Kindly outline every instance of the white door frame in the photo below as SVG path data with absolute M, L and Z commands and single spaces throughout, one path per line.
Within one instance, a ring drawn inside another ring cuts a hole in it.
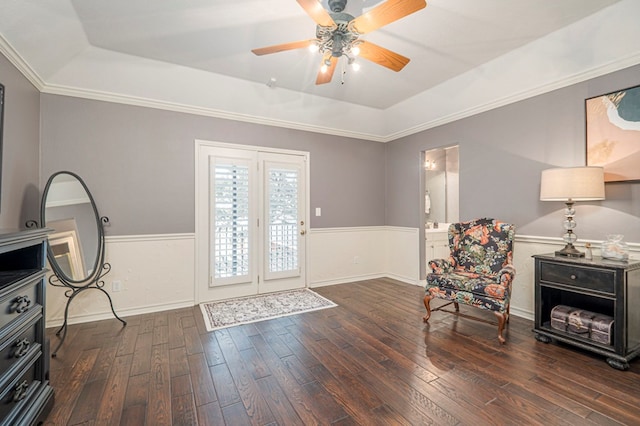
M 209 216 L 209 203 L 204 204 L 200 195 L 202 190 L 207 190 L 200 187 L 204 182 L 208 182 L 208 178 L 203 180 L 203 176 L 208 174 L 208 163 L 206 168 L 199 162 L 203 150 L 214 148 L 242 150 L 265 153 L 285 154 L 303 156 L 306 162 L 305 181 L 305 197 L 304 201 L 305 209 L 305 219 L 307 236 L 309 235 L 310 223 L 310 158 L 309 152 L 248 145 L 243 145 L 195 139 L 195 172 L 194 176 L 195 186 L 195 270 L 194 294 L 196 303 L 208 302 L 207 295 L 201 293 L 201 286 L 209 281 Z M 305 287 L 308 287 L 308 272 L 309 249 L 310 245 L 306 242 L 305 246 L 303 276 Z

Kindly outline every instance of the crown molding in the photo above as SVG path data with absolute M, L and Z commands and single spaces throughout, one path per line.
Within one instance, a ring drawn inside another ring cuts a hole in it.
M 541 85 L 515 94 L 462 110 L 456 113 L 441 117 L 401 131 L 385 135 L 355 132 L 339 129 L 251 115 L 216 109 L 176 103 L 115 93 L 44 83 L 30 67 L 16 54 L 22 65 L 19 69 L 24 69 L 32 75 L 30 79 L 42 93 L 74 97 L 171 111 L 250 123 L 331 135 L 384 143 L 389 142 L 484 112 L 517 102 L 575 84 L 632 66 L 640 64 L 640 54 L 631 55 L 590 69 L 547 84 Z
M 542 85 L 511 95 L 448 115 L 401 131 L 390 134 L 386 136 L 384 142 L 388 142 L 462 119 L 517 102 L 579 83 L 636 65 L 640 64 L 640 53 L 636 53 L 610 62 L 547 84 Z
M 41 92 L 45 86 L 45 82 L 43 80 L 38 74 L 0 33 L 0 52 L 30 81 L 33 86 Z
M 386 138 L 373 134 L 356 132 L 328 127 L 299 123 L 291 121 L 274 119 L 211 108 L 202 107 L 128 95 L 124 94 L 86 89 L 54 84 L 44 84 L 40 91 L 43 93 L 123 104 L 197 115 L 245 122 L 250 123 L 332 135 L 378 142 L 388 142 Z
M 484 112 L 575 84 L 632 66 L 640 64 L 640 53 L 633 54 L 547 84 L 542 85 L 469 108 L 402 130 L 385 135 L 357 132 L 347 130 L 251 115 L 217 109 L 177 103 L 110 92 L 46 83 L 0 33 L 0 52 L 42 93 L 116 103 L 224 119 L 310 132 L 383 143 L 389 142 Z

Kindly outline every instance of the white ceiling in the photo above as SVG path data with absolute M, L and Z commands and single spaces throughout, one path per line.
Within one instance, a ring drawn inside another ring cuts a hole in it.
M 315 37 L 315 24 L 295 0 L 0 0 L 0 49 L 42 92 L 93 98 L 382 141 L 386 141 L 455 119 L 640 62 L 639 30 L 640 2 L 631 0 L 431 0 L 425 9 L 361 37 L 412 59 L 399 74 L 362 59 L 360 72 L 346 71 L 342 79 L 339 64 L 331 84 L 314 85 L 321 57 L 304 49 L 257 57 L 249 51 L 254 48 Z M 348 11 L 355 16 L 379 4 L 382 0 L 349 0 Z M 267 87 L 269 79 L 275 78 L 275 86 Z

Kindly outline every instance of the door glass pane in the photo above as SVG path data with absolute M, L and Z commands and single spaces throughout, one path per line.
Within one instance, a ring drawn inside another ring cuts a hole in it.
M 249 269 L 249 167 L 245 165 L 216 163 L 213 188 L 214 203 L 214 224 L 212 228 L 214 279 L 228 278 L 249 275 Z
M 270 168 L 267 175 L 268 194 L 268 243 L 267 247 L 268 253 L 268 272 L 277 272 L 298 270 L 298 186 L 299 182 L 298 169 Z

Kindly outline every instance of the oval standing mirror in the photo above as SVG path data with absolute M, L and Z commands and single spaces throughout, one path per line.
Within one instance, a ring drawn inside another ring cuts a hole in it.
M 81 284 L 91 280 L 94 275 L 99 272 L 102 254 L 102 227 L 101 220 L 91 194 L 82 179 L 73 173 L 69 172 L 58 172 L 51 176 L 44 190 L 41 211 L 41 222 L 45 227 L 54 229 L 49 238 L 48 257 L 51 267 L 57 276 L 72 284 Z
M 125 321 L 116 315 L 110 295 L 105 291 L 103 278 L 111 269 L 110 264 L 104 261 L 105 247 L 103 225 L 109 222 L 107 217 L 100 217 L 92 196 L 83 180 L 76 174 L 66 171 L 62 171 L 53 174 L 47 182 L 42 196 L 40 221 L 43 227 L 52 229 L 47 250 L 47 257 L 54 274 L 48 278 L 52 286 L 68 288 L 64 293 L 67 298 L 63 323 L 56 333 L 61 339 L 51 357 L 55 357 L 66 336 L 70 303 L 80 293 L 86 290 L 95 289 L 105 294 L 109 302 L 111 310 L 116 318 L 126 326 Z

